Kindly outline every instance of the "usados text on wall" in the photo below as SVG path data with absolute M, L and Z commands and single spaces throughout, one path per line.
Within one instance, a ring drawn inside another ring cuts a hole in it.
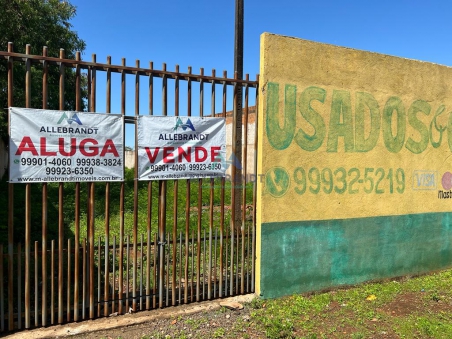
M 452 198 L 452 162 L 449 157 L 452 153 L 452 106 L 417 98 L 409 100 L 390 93 L 383 97 L 362 91 L 318 86 L 303 86 L 288 83 L 268 82 L 266 86 L 266 96 L 265 135 L 271 148 L 281 161 L 267 169 L 265 176 L 265 193 L 277 200 L 303 201 L 299 208 L 307 212 L 305 216 L 315 219 L 357 216 L 391 215 L 418 212 L 417 205 L 422 212 L 447 210 L 451 201 L 442 201 Z M 318 197 L 317 207 L 311 202 Z M 339 212 L 350 207 L 347 214 Z M 292 159 L 285 162 L 284 157 Z

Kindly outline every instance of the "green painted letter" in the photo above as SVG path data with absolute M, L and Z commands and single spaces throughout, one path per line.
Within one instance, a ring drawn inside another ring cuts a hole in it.
M 397 97 L 392 97 L 388 99 L 385 105 L 383 112 L 382 126 L 383 130 L 383 137 L 385 145 L 388 150 L 393 153 L 398 153 L 403 146 L 405 137 L 406 129 L 406 116 L 403 104 L 401 100 Z M 392 134 L 392 117 L 395 110 L 397 117 L 397 131 L 395 138 Z
M 422 121 L 417 118 L 417 113 L 420 112 L 424 113 L 425 115 L 429 115 L 431 110 L 431 106 L 426 102 L 422 100 L 417 100 L 413 102 L 408 111 L 408 122 L 414 129 L 418 131 L 421 137 L 419 141 L 415 141 L 410 137 L 407 141 L 405 147 L 413 153 L 418 154 L 423 152 L 427 148 L 429 141 L 429 132 L 428 127 L 424 125 Z
M 448 138 L 448 142 L 449 148 L 452 152 L 452 112 L 449 112 L 449 116 L 447 128 Z
M 310 124 L 314 127 L 315 132 L 311 135 L 306 133 L 300 128 L 295 136 L 296 143 L 303 149 L 307 151 L 315 151 L 321 146 L 324 140 L 326 132 L 325 124 L 322 116 L 311 107 L 311 101 L 316 100 L 324 103 L 326 92 L 324 89 L 317 87 L 308 87 L 301 93 L 298 106 L 301 114 L 306 120 Z
M 376 146 L 380 132 L 381 118 L 378 103 L 372 95 L 364 92 L 357 92 L 356 95 L 355 122 L 355 150 L 358 152 L 367 152 L 371 150 Z M 365 115 L 368 108 L 370 115 L 370 132 L 367 140 L 365 137 L 365 127 L 366 123 Z
M 290 144 L 294 136 L 296 124 L 296 86 L 292 85 L 286 85 L 285 88 L 284 113 L 284 124 L 282 128 L 280 127 L 279 118 L 280 111 L 279 110 L 279 84 L 269 82 L 267 86 L 267 101 L 266 124 L 267 137 L 272 147 L 279 150 L 286 149 Z
M 344 137 L 345 152 L 354 152 L 354 137 L 353 118 L 352 113 L 350 93 L 347 91 L 334 90 L 333 93 L 330 117 L 329 130 L 327 146 L 327 152 L 337 152 L 338 144 L 338 139 L 340 136 Z

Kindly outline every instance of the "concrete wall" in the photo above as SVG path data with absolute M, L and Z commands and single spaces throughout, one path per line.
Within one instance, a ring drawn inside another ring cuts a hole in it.
M 135 152 L 133 151 L 125 151 L 124 154 L 125 167 L 130 168 L 134 168 L 135 162 Z
M 452 230 L 451 225 L 452 189 L 452 69 L 444 66 L 264 33 L 261 38 L 260 96 L 258 173 L 265 174 L 264 181 L 258 187 L 257 291 L 264 297 L 274 297 L 287 294 L 316 290 L 375 279 L 425 272 L 452 266 Z

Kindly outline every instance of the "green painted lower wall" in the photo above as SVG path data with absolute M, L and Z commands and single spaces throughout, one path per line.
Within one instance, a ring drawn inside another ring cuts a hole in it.
M 452 266 L 452 213 L 431 213 L 410 215 L 337 220 L 264 223 L 261 228 L 262 249 L 261 256 L 261 298 L 271 298 L 298 293 L 319 290 L 336 286 L 354 284 L 370 280 L 422 273 Z

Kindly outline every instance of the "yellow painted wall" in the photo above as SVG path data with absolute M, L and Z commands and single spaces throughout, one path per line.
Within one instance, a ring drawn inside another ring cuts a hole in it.
M 434 64 L 334 46 L 293 38 L 264 33 L 261 37 L 259 119 L 259 156 L 258 173 L 264 174 L 258 188 L 258 277 L 260 268 L 260 226 L 266 223 L 375 217 L 451 211 L 452 205 L 452 72 L 452 68 Z

